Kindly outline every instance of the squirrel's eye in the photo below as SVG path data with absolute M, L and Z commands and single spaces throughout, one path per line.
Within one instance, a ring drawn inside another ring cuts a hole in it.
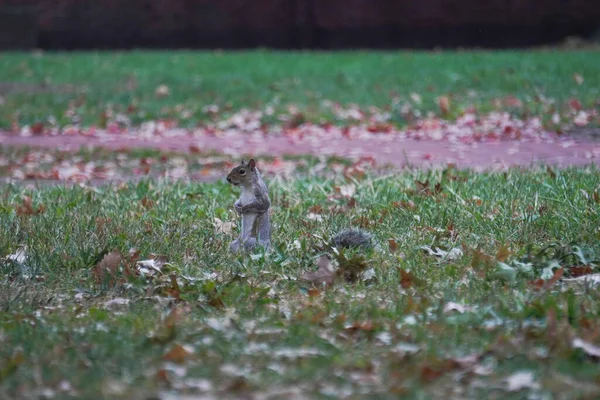
M 242 176 L 243 175 L 246 173 L 245 169 L 240 169 L 239 172 Z

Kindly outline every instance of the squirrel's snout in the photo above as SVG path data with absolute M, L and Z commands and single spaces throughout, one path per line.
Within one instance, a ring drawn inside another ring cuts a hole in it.
M 231 179 L 228 175 L 227 178 L 226 178 L 229 183 L 231 183 Z

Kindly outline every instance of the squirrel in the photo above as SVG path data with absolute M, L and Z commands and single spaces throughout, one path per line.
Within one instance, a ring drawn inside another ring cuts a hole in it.
M 247 162 L 243 159 L 240 165 L 232 169 L 227 177 L 227 181 L 235 186 L 240 186 L 241 190 L 241 196 L 234 204 L 234 208 L 242 217 L 242 224 L 240 236 L 230 244 L 230 251 L 236 253 L 241 250 L 250 251 L 254 249 L 258 244 L 262 245 L 266 250 L 270 248 L 271 228 L 269 211 L 270 205 L 270 200 L 267 187 L 259 171 L 256 167 L 255 159 L 251 159 Z
M 232 169 L 226 180 L 233 185 L 241 187 L 241 196 L 234 204 L 235 211 L 242 216 L 242 229 L 239 237 L 230 244 L 230 251 L 235 253 L 241 250 L 252 251 L 259 243 L 266 249 L 270 249 L 271 229 L 269 210 L 270 206 L 270 200 L 267 187 L 257 167 L 254 158 L 248 161 L 242 160 L 240 165 Z M 377 247 L 374 243 L 372 235 L 364 230 L 354 228 L 340 231 L 331 239 L 331 246 L 341 249 L 360 249 L 369 250 Z

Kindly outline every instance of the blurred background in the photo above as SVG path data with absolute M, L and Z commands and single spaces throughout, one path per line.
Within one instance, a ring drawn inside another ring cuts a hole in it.
M 533 46 L 600 39 L 600 0 L 290 0 L 0 0 L 0 49 L 24 49 L 39 48 L 48 50 L 158 48 L 218 48 L 229 49 L 262 47 L 284 49 L 393 48 L 434 48 L 479 47 L 496 48 Z

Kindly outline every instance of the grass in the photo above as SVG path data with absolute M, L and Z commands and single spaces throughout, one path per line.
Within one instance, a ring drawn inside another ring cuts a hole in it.
M 524 102 L 517 112 L 525 115 L 548 113 L 548 107 L 559 109 L 566 107 L 569 99 L 577 98 L 584 108 L 595 108 L 600 97 L 600 78 L 596 66 L 600 64 L 600 52 L 591 50 L 583 51 L 542 50 L 538 51 L 391 52 L 285 53 L 260 51 L 246 52 L 144 52 L 140 51 L 116 53 L 0 53 L 0 127 L 8 128 L 15 124 L 70 124 L 75 116 L 86 125 L 103 125 L 117 114 L 126 115 L 133 123 L 162 118 L 175 119 L 185 126 L 191 126 L 214 117 L 203 107 L 214 104 L 225 114 L 244 107 L 261 108 L 272 105 L 276 113 L 284 110 L 291 104 L 297 105 L 307 120 L 332 119 L 321 106 L 322 100 L 388 108 L 394 113 L 393 120 L 402 124 L 399 110 L 404 102 L 414 99 L 413 93 L 420 96 L 422 103 L 414 105 L 423 113 L 440 111 L 436 99 L 440 96 L 450 96 L 453 115 L 470 106 L 486 111 L 494 108 L 494 100 L 514 96 Z M 166 84 L 170 96 L 156 97 L 156 88 Z M 574 80 L 574 73 L 585 79 L 581 85 Z M 512 110 L 510 103 L 503 108 Z
M 5 185 L 0 196 L 0 257 L 15 253 L 20 246 L 26 246 L 24 261 L 1 261 L 0 318 L 0 397 L 33 397 L 42 396 L 139 399 L 152 397 L 173 398 L 187 394 L 233 397 L 292 398 L 301 394 L 316 398 L 375 397 L 522 398 L 526 396 L 564 398 L 596 398 L 600 390 L 597 358 L 571 345 L 574 337 L 597 343 L 600 297 L 597 290 L 550 280 L 543 285 L 535 280 L 552 276 L 561 266 L 566 276 L 574 275 L 583 264 L 595 271 L 600 260 L 599 171 L 595 168 L 475 174 L 467 171 L 404 172 L 393 175 L 327 179 L 302 175 L 290 180 L 270 177 L 274 230 L 274 249 L 269 255 L 233 256 L 226 250 L 234 235 L 215 231 L 214 220 L 235 221 L 232 205 L 238 193 L 223 182 L 201 184 L 148 181 L 96 188 L 62 187 L 31 189 Z M 300 276 L 314 269 L 322 239 L 347 226 L 362 226 L 374 234 L 382 249 L 357 255 L 375 271 L 375 280 L 349 283 L 339 279 L 331 288 L 314 288 Z M 137 249 L 141 260 L 156 254 L 164 255 L 169 262 L 151 278 L 128 273 L 135 267 L 129 249 Z M 423 253 L 422 246 L 463 249 L 463 257 L 445 261 Z M 519 371 L 530 371 L 534 379 L 519 390 L 508 391 L 507 380 Z M 119 251 L 122 260 L 105 271 L 94 267 L 107 253 Z M 355 185 L 355 208 L 336 189 L 344 185 Z M 22 206 L 27 195 L 34 211 Z M 310 213 L 322 215 L 322 223 L 309 217 Z M 453 301 L 465 309 L 450 310 Z M 429 191 L 416 181 L 429 183 Z

